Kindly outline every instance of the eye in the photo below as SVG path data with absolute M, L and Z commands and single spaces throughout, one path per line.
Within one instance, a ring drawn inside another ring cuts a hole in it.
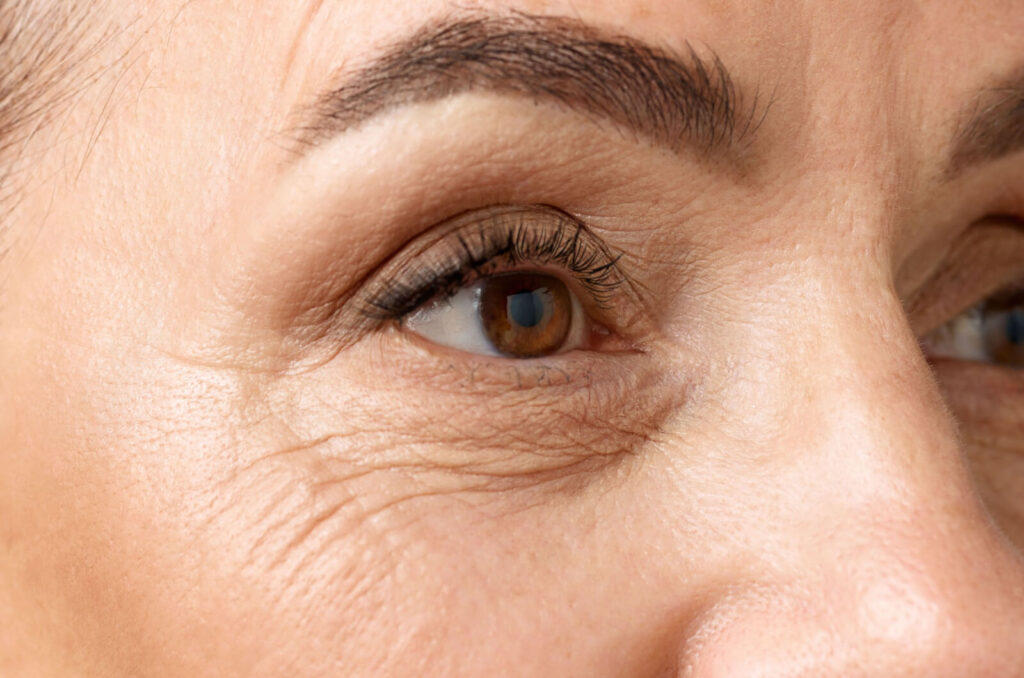
M 550 205 L 498 206 L 461 214 L 441 224 L 408 245 L 365 283 L 365 292 L 357 301 L 360 314 L 371 329 L 392 325 L 437 344 L 472 354 L 518 359 L 542 357 L 579 349 L 608 351 L 628 350 L 629 343 L 621 334 L 636 306 L 629 293 L 619 291 L 625 280 L 618 267 L 619 258 L 584 223 Z
M 487 276 L 459 290 L 448 298 L 431 302 L 408 317 L 405 323 L 407 329 L 435 343 L 472 353 L 513 358 L 535 358 L 571 350 L 582 346 L 587 332 L 587 319 L 578 299 L 564 282 L 555 276 L 537 272 L 524 271 Z
M 927 336 L 922 343 L 928 356 L 983 362 L 1020 368 L 1024 366 L 1024 291 L 1015 290 L 998 294 L 969 309 Z

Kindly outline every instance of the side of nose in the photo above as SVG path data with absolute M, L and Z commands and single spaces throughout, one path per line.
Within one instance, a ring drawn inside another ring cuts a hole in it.
M 678 674 L 692 676 L 854 676 L 1005 677 L 1024 676 L 1024 560 L 986 513 L 971 479 L 954 420 L 944 405 L 931 372 L 903 318 L 898 300 L 892 295 L 870 307 L 823 319 L 831 311 L 819 308 L 814 322 L 793 321 L 793 332 L 806 337 L 805 363 L 792 366 L 803 391 L 794 398 L 773 447 L 787 450 L 786 481 L 778 480 L 783 506 L 764 507 L 779 517 L 771 527 L 773 543 L 788 546 L 768 559 L 753 547 L 749 556 L 759 562 L 755 570 L 712 605 L 681 645 Z M 852 317 L 891 318 L 883 332 L 874 324 L 850 322 Z

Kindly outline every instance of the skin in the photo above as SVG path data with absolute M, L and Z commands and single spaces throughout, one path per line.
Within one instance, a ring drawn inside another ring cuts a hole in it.
M 944 182 L 941 174 L 958 121 L 979 90 L 1020 63 L 1024 16 L 1016 0 L 854 1 L 757 3 L 688 0 L 458 3 L 574 18 L 675 51 L 714 49 L 744 88 L 773 93 L 771 109 L 741 162 L 672 154 L 579 114 L 528 100 L 479 94 L 397 109 L 300 157 L 286 139 L 290 114 L 344 68 L 453 7 L 444 1 L 105 3 L 92 20 L 108 38 L 90 58 L 98 75 L 26 147 L 17 200 L 6 205 L 9 248 L 0 269 L 0 673 L 12 676 L 1024 676 L 1024 377 L 1003 367 L 924 358 L 918 339 L 1023 272 L 1024 235 L 1020 229 L 977 226 L 989 214 L 1024 214 L 1024 154 L 1017 153 Z M 550 204 L 579 215 L 617 253 L 633 284 L 606 325 L 633 351 L 581 351 L 517 365 L 440 347 L 392 326 L 343 342 L 329 320 L 309 321 L 308 300 L 351 295 L 404 244 L 454 214 L 495 204 Z M 985 236 L 989 249 L 963 244 Z

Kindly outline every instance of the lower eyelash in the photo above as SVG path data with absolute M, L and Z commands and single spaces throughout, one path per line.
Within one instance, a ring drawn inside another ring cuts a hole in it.
M 371 289 L 361 305 L 361 313 L 369 319 L 380 321 L 402 319 L 431 300 L 447 298 L 477 278 L 522 264 L 556 265 L 568 271 L 601 307 L 607 305 L 613 293 L 624 281 L 618 267 L 619 256 L 613 255 L 582 223 L 557 208 L 542 206 L 494 208 L 457 217 L 466 226 L 456 228 L 419 256 L 391 268 L 376 289 Z

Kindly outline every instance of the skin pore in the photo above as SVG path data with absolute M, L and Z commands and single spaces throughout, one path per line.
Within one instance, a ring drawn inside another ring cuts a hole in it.
M 15 676 L 1011 676 L 1024 674 L 1024 373 L 1013 366 L 932 347 L 947 324 L 996 293 L 1019 290 L 1024 279 L 1023 18 L 1017 0 L 745 3 L 690 0 L 183 2 L 109 0 L 79 16 L 70 4 L 58 21 L 26 21 L 17 49 L 53 43 L 55 57 L 2 93 L 0 303 L 0 674 Z M 481 353 L 447 322 L 429 324 L 414 312 L 459 310 L 452 295 L 496 274 L 556 275 L 576 301 L 571 349 L 525 358 Z M 43 1 L 0 5 L 0 19 L 48 8 Z

